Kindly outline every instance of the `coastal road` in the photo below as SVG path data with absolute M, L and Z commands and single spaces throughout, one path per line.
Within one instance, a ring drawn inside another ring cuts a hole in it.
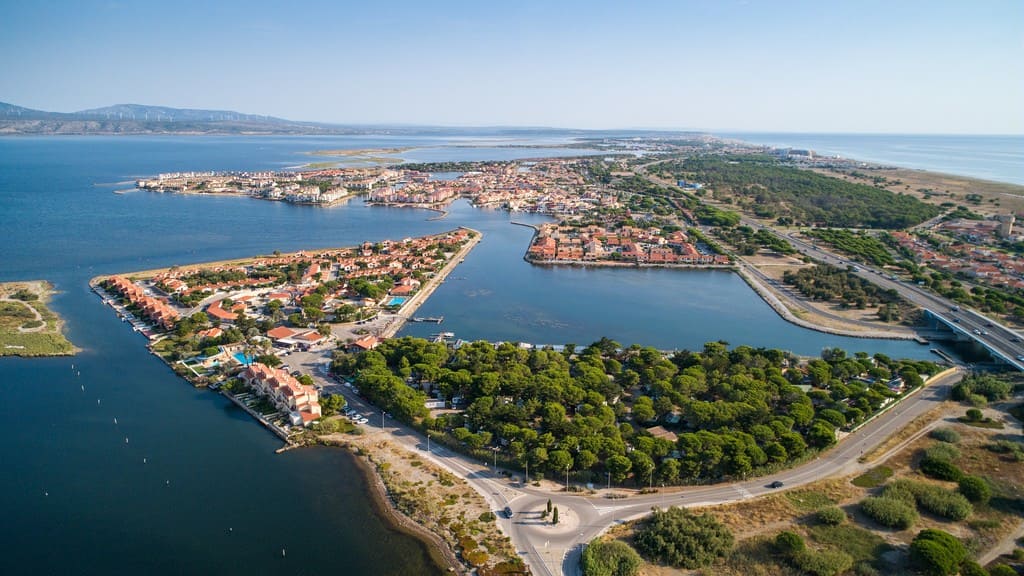
M 871 466 L 858 461 L 907 423 L 935 407 L 947 397 L 950 389 L 962 376 L 959 370 L 952 370 L 935 378 L 916 393 L 905 398 L 846 437 L 836 446 L 817 459 L 773 475 L 739 482 L 696 487 L 662 489 L 657 494 L 639 495 L 633 490 L 598 489 L 592 497 L 567 492 L 555 477 L 538 488 L 526 483 L 521 473 L 499 470 L 431 442 L 427 455 L 428 440 L 418 432 L 388 417 L 381 418 L 381 411 L 358 396 L 354 389 L 340 385 L 328 377 L 324 369 L 326 358 L 320 354 L 294 354 L 290 363 L 311 374 L 323 388 L 344 395 L 350 406 L 370 420 L 365 426 L 367 433 L 387 434 L 391 440 L 411 451 L 419 453 L 462 478 L 488 501 L 519 554 L 537 575 L 576 574 L 582 546 L 615 524 L 646 515 L 654 508 L 673 506 L 699 507 L 739 502 L 778 490 L 767 487 L 777 479 L 788 489 L 831 477 L 852 474 Z M 553 525 L 541 516 L 548 499 L 560 510 L 560 524 Z M 506 505 L 512 509 L 514 515 L 507 519 L 501 512 Z
M 894 280 L 883 271 L 864 264 L 856 263 L 854 273 L 884 289 L 894 290 L 904 299 L 944 319 L 949 326 L 953 326 L 965 336 L 973 339 L 1002 355 L 1007 363 L 1018 370 L 1024 370 L 1024 343 L 1020 334 L 973 310 L 963 309 L 954 302 L 930 292 L 915 284 Z M 770 227 L 751 221 L 743 221 L 756 229 L 764 229 L 788 241 L 802 253 L 820 261 L 855 266 L 844 260 L 842 256 L 826 251 L 815 244 L 799 238 L 794 234 L 785 235 Z
M 902 298 L 942 319 L 954 330 L 960 332 L 962 336 L 976 341 L 1013 368 L 1024 372 L 1024 336 L 978 312 L 960 308 L 956 303 L 914 284 L 894 279 L 883 271 L 866 264 L 857 263 L 854 274 L 883 288 L 895 290 Z M 739 222 L 756 230 L 764 230 L 790 243 L 801 253 L 819 261 L 839 265 L 853 265 L 848 258 L 828 251 L 818 246 L 816 242 L 804 240 L 793 233 L 784 233 L 771 226 L 742 215 Z M 642 173 L 650 182 L 663 186 L 676 187 L 674 182 L 648 174 Z M 701 201 L 721 209 L 734 210 L 733 206 L 711 201 L 705 198 Z

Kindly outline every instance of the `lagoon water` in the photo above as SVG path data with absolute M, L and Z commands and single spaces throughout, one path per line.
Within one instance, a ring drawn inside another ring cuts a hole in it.
M 417 160 L 533 157 L 567 153 L 563 150 L 502 148 L 445 148 L 445 138 L 371 137 L 325 138 L 237 137 L 54 137 L 46 138 L 0 138 L 1 280 L 47 279 L 61 291 L 51 306 L 67 320 L 67 334 L 84 352 L 70 359 L 0 359 L 1 402 L 0 483 L 0 574 L 236 573 L 265 574 L 440 574 L 420 542 L 385 525 L 366 497 L 366 486 L 348 455 L 341 450 L 312 449 L 273 454 L 280 442 L 218 395 L 192 389 L 145 349 L 144 339 L 118 320 L 86 286 L 94 275 L 245 256 L 436 233 L 462 224 L 481 230 L 485 238 L 419 312 L 446 318 L 442 328 L 462 338 L 586 344 L 603 336 L 667 349 L 697 347 L 710 340 L 790 349 L 801 354 L 816 354 L 827 345 L 899 356 L 928 357 L 927 348 L 914 343 L 838 338 L 804 330 L 783 322 L 737 277 L 729 272 L 532 267 L 521 259 L 532 231 L 509 222 L 538 223 L 546 218 L 473 208 L 458 201 L 445 220 L 429 221 L 432 211 L 368 207 L 358 200 L 328 209 L 229 197 L 198 197 L 129 191 L 132 178 L 170 171 L 276 169 L 308 161 L 303 151 L 328 148 L 422 147 L 402 156 Z M 405 334 L 437 332 L 437 325 L 408 325 Z

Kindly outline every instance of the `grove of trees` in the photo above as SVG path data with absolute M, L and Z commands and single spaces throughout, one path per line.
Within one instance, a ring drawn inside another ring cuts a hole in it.
M 894 193 L 881 188 L 855 183 L 782 164 L 779 160 L 766 156 L 744 155 L 729 156 L 697 155 L 678 162 L 662 165 L 661 170 L 671 170 L 675 176 L 702 183 L 718 192 L 728 192 L 736 196 L 738 205 L 747 207 L 762 217 L 772 217 L 800 225 L 818 225 L 830 227 L 856 227 L 900 229 L 915 225 L 940 214 L 941 208 L 923 202 L 912 196 Z
M 740 346 L 730 350 L 724 343 L 708 342 L 701 351 L 682 351 L 669 355 L 648 347 L 627 347 L 605 338 L 579 350 L 524 349 L 512 343 L 472 342 L 454 349 L 418 338 L 404 337 L 384 341 L 376 349 L 358 354 L 336 353 L 332 368 L 336 373 L 352 376 L 361 394 L 399 419 L 432 432 L 435 439 L 487 461 L 496 455 L 507 466 L 529 469 L 530 473 L 562 476 L 568 471 L 579 480 L 631 481 L 638 485 L 704 482 L 746 477 L 768 467 L 783 466 L 834 443 L 837 429 L 859 423 L 879 409 L 893 394 L 880 382 L 872 384 L 853 378 L 865 374 L 881 380 L 899 374 L 912 386 L 921 384 L 920 373 L 934 373 L 938 368 L 927 362 L 894 361 L 883 355 L 847 354 L 834 348 L 797 369 L 798 360 L 784 351 Z M 462 410 L 431 418 L 423 404 L 428 396 L 440 396 Z M 675 431 L 676 439 L 649 430 L 658 424 Z M 806 393 L 799 384 L 814 386 Z
M 715 559 L 723 556 L 731 550 L 734 543 L 734 538 L 731 532 L 710 514 L 696 515 L 683 508 L 673 506 L 665 510 L 655 509 L 650 517 L 646 519 L 634 536 L 634 543 L 639 553 L 647 559 L 679 568 L 694 569 L 710 565 Z

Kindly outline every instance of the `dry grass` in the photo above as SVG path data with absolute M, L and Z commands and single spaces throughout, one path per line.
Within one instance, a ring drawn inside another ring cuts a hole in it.
M 974 514 L 964 521 L 952 522 L 924 513 L 912 529 L 897 531 L 880 528 L 860 513 L 858 503 L 865 497 L 877 492 L 879 488 L 859 488 L 851 483 L 855 476 L 821 481 L 796 489 L 728 505 L 700 509 L 714 515 L 732 531 L 738 541 L 735 549 L 728 557 L 705 570 L 688 571 L 656 566 L 644 566 L 640 573 L 645 576 L 659 576 L 699 574 L 731 576 L 786 576 L 798 573 L 773 555 L 770 540 L 781 530 L 791 530 L 803 534 L 811 548 L 840 547 L 854 554 L 858 561 L 874 561 L 881 574 L 904 569 L 906 546 L 922 528 L 939 528 L 965 540 L 974 558 L 978 557 L 1012 534 L 1024 516 L 1024 464 L 988 450 L 986 446 L 998 439 L 1004 439 L 1011 433 L 969 427 L 947 422 L 942 425 L 954 428 L 962 436 L 957 446 L 962 454 L 956 464 L 967 474 L 983 476 L 993 485 L 994 497 L 989 505 L 976 505 Z M 956 484 L 927 479 L 917 472 L 916 465 L 920 450 L 939 442 L 922 433 L 945 412 L 956 412 L 958 407 L 946 403 L 917 418 L 883 445 L 877 454 L 899 449 L 883 463 L 893 470 L 893 478 L 909 478 L 956 490 Z M 845 509 L 852 518 L 837 528 L 822 527 L 814 519 L 814 511 L 833 503 Z M 632 536 L 634 523 L 614 528 L 607 536 L 628 541 Z
M 918 417 L 906 425 L 879 445 L 874 449 L 860 458 L 860 462 L 871 462 L 887 453 L 912 437 L 920 433 L 943 414 L 953 409 L 952 405 L 943 403 Z
M 877 176 L 884 177 L 891 181 L 901 181 L 900 185 L 890 185 L 885 187 L 892 192 L 911 195 L 925 202 L 937 205 L 946 202 L 952 202 L 969 207 L 973 211 L 987 215 L 999 213 L 1019 212 L 1024 209 L 1024 187 L 1018 185 L 939 173 L 899 168 L 862 171 L 869 176 Z M 844 178 L 849 181 L 873 185 L 871 179 L 861 179 L 823 169 L 813 170 L 834 177 Z M 976 204 L 965 201 L 968 194 L 979 194 L 982 200 Z M 924 188 L 932 190 L 930 197 L 923 192 Z
M 483 498 L 465 482 L 409 450 L 373 435 L 353 436 L 331 435 L 323 439 L 328 441 L 347 444 L 354 451 L 373 465 L 387 488 L 389 497 L 396 508 L 419 526 L 442 539 L 450 549 L 461 551 L 462 557 L 474 559 L 473 565 L 492 567 L 503 561 L 518 561 L 518 557 L 507 536 L 501 533 L 495 520 L 482 520 L 482 515 L 494 512 Z

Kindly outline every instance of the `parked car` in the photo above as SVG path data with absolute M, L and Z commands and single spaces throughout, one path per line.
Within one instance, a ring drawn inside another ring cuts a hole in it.
M 781 481 L 777 480 L 772 482 L 767 487 L 775 489 L 783 487 L 784 483 Z

